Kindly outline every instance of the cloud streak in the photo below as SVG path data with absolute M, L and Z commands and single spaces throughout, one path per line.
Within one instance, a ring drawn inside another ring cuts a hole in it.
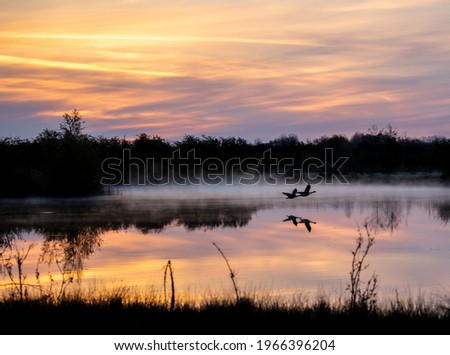
M 22 64 L 33 66 L 45 66 L 54 68 L 69 69 L 91 71 L 121 73 L 137 75 L 164 76 L 179 76 L 175 73 L 165 72 L 151 71 L 137 70 L 114 68 L 92 64 L 57 61 L 39 59 L 35 58 L 26 58 L 22 57 L 8 56 L 0 55 L 0 63 L 21 65 Z

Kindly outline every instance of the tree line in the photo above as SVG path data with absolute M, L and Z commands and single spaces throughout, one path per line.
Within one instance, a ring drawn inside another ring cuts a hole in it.
M 256 141 L 250 142 L 240 137 L 223 137 L 186 135 L 179 140 L 169 141 L 157 135 L 140 133 L 133 139 L 114 137 L 84 135 L 85 121 L 76 109 L 69 114 L 65 112 L 59 130 L 45 129 L 33 139 L 0 137 L 0 197 L 52 196 L 78 196 L 105 193 L 105 180 L 114 185 L 139 183 L 143 169 L 151 169 L 154 183 L 170 181 L 170 171 L 166 172 L 164 164 L 178 164 L 179 171 L 191 174 L 200 168 L 200 174 L 213 173 L 235 174 L 236 162 L 242 175 L 252 170 L 280 173 L 280 163 L 283 173 L 302 171 L 304 161 L 327 160 L 326 150 L 332 149 L 334 159 L 347 156 L 346 162 L 339 167 L 341 173 L 349 175 L 363 175 L 375 173 L 422 172 L 435 172 L 445 179 L 450 178 L 450 139 L 442 136 L 435 136 L 418 139 L 400 135 L 397 129 L 389 125 L 381 129 L 374 126 L 363 132 L 356 132 L 351 138 L 341 135 L 323 136 L 312 140 L 302 141 L 294 134 L 282 135 L 268 142 Z M 112 162 L 115 170 L 121 172 L 114 177 L 107 173 L 111 165 L 105 167 L 105 162 Z M 321 166 L 314 162 L 312 170 L 321 171 Z

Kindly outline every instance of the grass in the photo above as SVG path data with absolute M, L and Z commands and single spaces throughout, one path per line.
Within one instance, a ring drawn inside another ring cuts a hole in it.
M 424 303 L 422 299 L 396 299 L 376 309 L 350 308 L 346 299 L 340 302 L 330 302 L 322 296 L 312 302 L 301 301 L 293 305 L 275 301 L 254 299 L 250 296 L 243 296 L 237 301 L 233 298 L 214 298 L 203 300 L 200 305 L 190 302 L 176 303 L 173 308 L 157 297 L 140 300 L 132 297 L 121 291 L 88 298 L 73 296 L 57 301 L 48 298 L 20 300 L 4 299 L 0 304 L 0 312 L 4 321 L 0 323 L 1 334 L 92 334 L 96 335 L 107 334 L 285 334 L 321 334 L 325 335 L 348 334 L 381 334 L 385 335 L 418 334 L 450 334 L 450 307 L 444 303 Z

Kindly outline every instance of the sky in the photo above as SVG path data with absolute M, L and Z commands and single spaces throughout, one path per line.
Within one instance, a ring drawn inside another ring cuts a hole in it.
M 409 137 L 450 136 L 450 1 L 386 0 L 257 0 L 191 0 L 183 1 L 117 0 L 36 0 L 0 1 L 0 137 L 33 138 L 46 128 L 58 129 L 64 113 L 77 109 L 86 121 L 85 133 L 97 136 L 134 138 L 141 133 L 177 140 L 187 134 L 269 140 L 284 134 L 296 134 L 302 141 L 340 133 L 350 138 L 355 132 L 363 132 L 374 125 L 381 128 L 390 124 Z

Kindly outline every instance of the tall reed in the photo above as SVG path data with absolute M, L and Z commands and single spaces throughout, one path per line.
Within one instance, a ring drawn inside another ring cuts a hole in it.
M 166 303 L 167 301 L 166 285 L 167 279 L 167 275 L 168 271 L 169 271 L 171 282 L 171 294 L 170 311 L 173 311 L 175 307 L 175 289 L 173 271 L 171 260 L 168 260 L 168 261 L 164 267 L 164 298 Z
M 236 281 L 235 280 L 235 273 L 230 266 L 228 260 L 218 245 L 214 242 L 211 243 L 217 248 L 217 249 L 224 259 L 228 268 L 230 272 L 230 277 L 233 284 L 234 290 L 235 291 L 236 299 L 239 304 L 240 301 L 240 297 L 239 292 Z

